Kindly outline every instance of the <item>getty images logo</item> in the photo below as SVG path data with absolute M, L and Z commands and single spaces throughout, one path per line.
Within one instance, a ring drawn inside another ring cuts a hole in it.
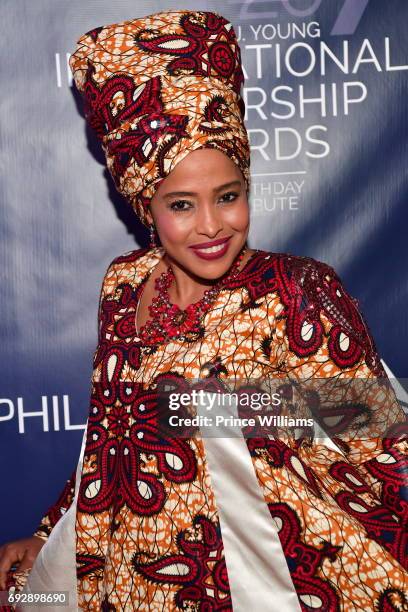
M 303 18 L 312 16 L 319 8 L 324 3 L 333 10 L 333 0 L 270 0 L 270 5 L 274 5 L 278 10 L 274 10 L 260 11 L 256 8 L 258 4 L 265 5 L 265 2 L 259 2 L 259 0 L 248 0 L 242 1 L 230 0 L 229 4 L 240 4 L 241 7 L 238 19 L 246 20 L 270 18 L 274 19 L 282 16 L 282 8 L 290 15 L 294 17 Z M 331 31 L 331 35 L 349 35 L 354 34 L 365 12 L 370 0 L 344 0 Z

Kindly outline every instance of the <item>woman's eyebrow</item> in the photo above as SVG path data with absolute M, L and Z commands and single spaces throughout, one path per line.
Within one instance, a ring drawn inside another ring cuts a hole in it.
M 198 194 L 196 192 L 178 191 L 176 192 L 169 192 L 163 195 L 163 198 L 174 197 L 194 196 Z M 231 187 L 235 185 L 241 185 L 241 181 L 237 180 L 232 181 L 219 186 L 213 189 L 213 193 L 217 193 L 223 190 L 223 189 Z

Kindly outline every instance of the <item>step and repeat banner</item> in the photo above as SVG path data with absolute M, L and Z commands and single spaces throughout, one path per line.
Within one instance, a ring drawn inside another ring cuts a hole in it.
M 92 357 L 97 337 L 97 311 L 101 280 L 110 261 L 119 254 L 147 244 L 148 237 L 124 201 L 117 194 L 104 165 L 104 157 L 98 143 L 83 121 L 81 100 L 74 89 L 67 61 L 78 37 L 94 27 L 170 9 L 215 10 L 231 20 L 240 41 L 245 78 L 246 120 L 252 152 L 251 230 L 250 247 L 310 256 L 333 265 L 351 294 L 358 299 L 390 375 L 408 377 L 406 350 L 408 344 L 407 149 L 408 4 L 397 0 L 291 0 L 203 2 L 153 2 L 129 0 L 2 0 L 0 11 L 3 26 L 0 48 L 3 59 L 1 109 L 1 185 L 2 207 L 0 230 L 1 268 L 1 321 L 0 462 L 2 490 L 0 509 L 0 542 L 30 535 L 76 465 L 87 416 Z

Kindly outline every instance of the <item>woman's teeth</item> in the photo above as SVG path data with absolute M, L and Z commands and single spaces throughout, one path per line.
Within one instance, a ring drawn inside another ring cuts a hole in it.
M 206 253 L 210 253 L 217 252 L 221 250 L 225 247 L 225 243 L 223 243 L 221 244 L 216 246 L 204 248 L 195 249 Z

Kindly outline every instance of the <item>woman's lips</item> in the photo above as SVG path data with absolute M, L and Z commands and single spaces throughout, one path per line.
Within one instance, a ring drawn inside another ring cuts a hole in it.
M 195 254 L 199 257 L 206 260 L 210 260 L 217 259 L 225 255 L 229 247 L 230 239 L 232 237 L 228 237 L 228 238 L 222 241 L 218 240 L 213 242 L 213 246 L 202 247 L 198 248 L 198 246 L 190 247 Z M 210 242 L 205 244 L 211 244 Z

